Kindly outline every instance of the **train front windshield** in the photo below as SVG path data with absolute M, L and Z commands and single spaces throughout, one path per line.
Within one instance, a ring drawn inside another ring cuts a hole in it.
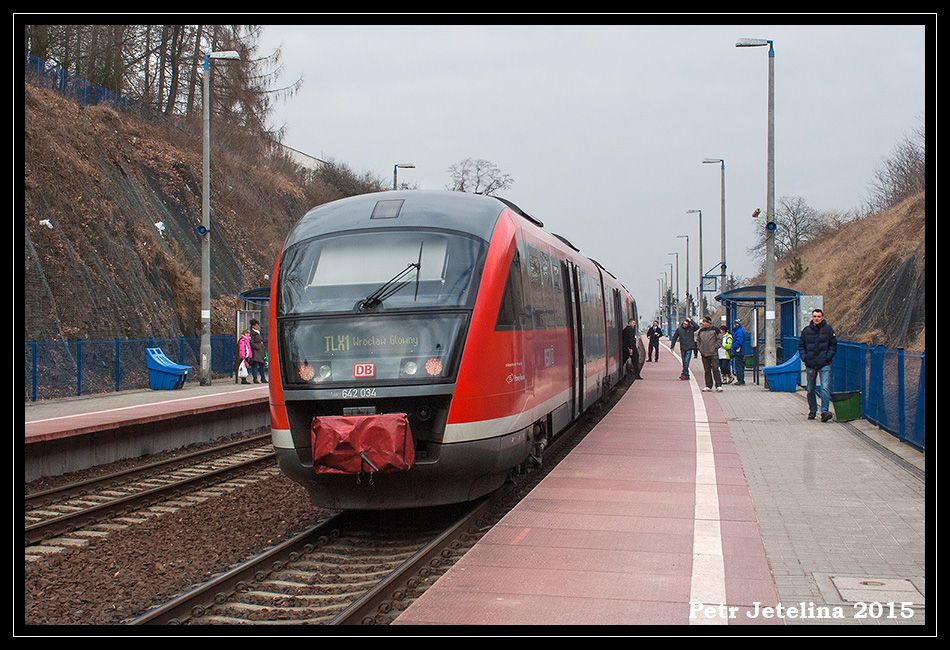
M 368 231 L 317 238 L 296 244 L 284 253 L 280 281 L 280 316 L 354 311 L 367 297 L 403 271 L 408 270 L 398 283 L 407 282 L 403 287 L 385 299 L 382 307 L 386 310 L 438 307 L 470 308 L 474 298 L 476 271 L 481 268 L 487 245 L 479 239 L 450 233 L 426 231 Z
M 472 307 L 487 247 L 482 240 L 458 234 L 436 231 L 409 230 L 405 231 L 371 231 L 333 235 L 301 242 L 284 251 L 281 267 L 278 319 L 281 336 L 284 385 L 301 387 L 343 382 L 418 382 L 449 381 L 454 375 L 468 312 Z M 382 299 L 369 310 L 364 305 L 372 295 Z

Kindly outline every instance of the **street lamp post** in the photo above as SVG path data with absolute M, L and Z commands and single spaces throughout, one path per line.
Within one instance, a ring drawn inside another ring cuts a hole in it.
M 661 295 L 662 297 L 661 279 L 657 277 L 658 287 L 658 307 L 657 311 L 661 329 L 662 331 L 663 325 L 662 302 Z
M 393 190 L 397 190 L 397 168 L 415 168 L 415 164 L 395 164 L 393 168 Z
M 678 252 L 670 252 L 669 255 L 674 255 L 676 262 L 676 269 L 675 296 L 676 294 L 675 302 L 677 313 L 677 318 L 679 318 L 678 305 L 679 295 L 679 281 L 678 256 Z
M 776 360 L 775 322 L 775 297 L 774 190 L 774 46 L 773 40 L 743 38 L 736 41 L 736 47 L 759 47 L 769 45 L 768 62 L 768 125 L 767 148 L 767 203 L 766 222 L 767 226 L 766 243 L 766 296 L 765 319 L 765 365 L 774 367 Z
M 705 314 L 703 303 L 702 287 L 703 267 L 702 229 L 702 209 L 691 209 L 686 211 L 687 214 L 695 213 L 699 213 L 699 283 L 697 295 L 697 316 L 701 319 Z
M 664 264 L 670 268 L 669 275 L 670 280 L 667 291 L 664 296 L 667 302 L 667 306 L 671 321 L 672 323 L 672 318 L 673 304 L 670 299 L 673 291 L 673 262 Z
M 663 274 L 664 281 L 663 284 L 663 298 L 661 302 L 661 308 L 666 316 L 668 336 L 672 335 L 671 327 L 672 323 L 671 317 L 669 313 L 669 308 L 668 303 L 666 300 L 666 296 L 668 292 L 669 283 L 669 279 L 666 271 L 664 269 Z
M 202 99 L 203 107 L 203 151 L 202 206 L 202 224 L 198 231 L 201 241 L 202 262 L 201 273 L 201 314 L 202 330 L 200 346 L 200 385 L 211 385 L 211 310 L 210 287 L 211 272 L 210 257 L 210 83 L 210 59 L 236 60 L 240 58 L 237 51 L 219 51 L 205 53 L 203 61 Z
M 725 202 L 725 168 L 724 159 L 705 158 L 702 163 L 720 163 L 721 173 L 721 253 L 720 292 L 725 291 L 726 277 L 726 233 Z M 726 316 L 723 314 L 722 319 L 725 320 Z
M 686 238 L 686 265 L 685 272 L 687 279 L 687 289 L 686 304 L 687 316 L 691 316 L 690 302 L 689 298 L 688 287 L 689 269 L 688 265 L 689 261 L 689 235 L 678 235 L 677 238 Z

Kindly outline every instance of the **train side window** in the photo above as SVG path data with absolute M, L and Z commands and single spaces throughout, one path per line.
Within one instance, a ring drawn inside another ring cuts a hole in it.
M 514 330 L 522 328 L 522 315 L 524 311 L 524 296 L 520 253 L 516 249 L 509 271 L 496 323 L 495 330 Z
M 552 267 L 552 261 L 550 255 L 543 251 L 539 253 L 541 259 L 542 275 L 542 300 L 540 301 L 543 306 L 541 315 L 541 322 L 537 323 L 538 328 L 552 328 L 556 326 L 555 319 L 555 292 L 553 288 L 551 271 Z
M 533 246 L 525 245 L 528 262 L 527 269 L 528 281 L 524 289 L 526 319 L 524 325 L 525 329 L 544 329 L 545 296 L 544 281 L 544 276 L 542 268 L 542 260 L 540 251 Z
M 538 287 L 542 285 L 542 280 L 541 261 L 537 250 L 532 247 L 528 246 L 528 254 L 529 262 L 528 267 L 530 283 L 532 287 Z

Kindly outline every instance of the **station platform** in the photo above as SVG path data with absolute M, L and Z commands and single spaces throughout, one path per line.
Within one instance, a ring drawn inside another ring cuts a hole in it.
M 888 435 L 864 421 L 849 423 L 808 421 L 804 393 L 774 393 L 753 384 L 725 386 L 723 392 L 703 392 L 702 365 L 693 360 L 690 381 L 680 381 L 680 356 L 662 344 L 659 362 L 644 364 L 642 376 L 568 457 L 490 531 L 394 621 L 402 625 L 714 625 L 925 624 L 924 455 L 909 447 L 895 451 Z
M 207 441 L 226 435 L 260 429 L 269 425 L 268 385 L 241 385 L 225 379 L 209 386 L 189 384 L 178 390 L 135 390 L 29 403 L 25 407 L 25 438 L 26 480 L 84 469 L 92 466 Z

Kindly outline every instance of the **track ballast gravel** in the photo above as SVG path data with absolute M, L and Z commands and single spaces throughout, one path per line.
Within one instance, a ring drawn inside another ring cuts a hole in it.
M 281 474 L 229 493 L 112 533 L 82 548 L 68 549 L 27 565 L 25 571 L 25 623 L 31 624 L 116 624 L 142 613 L 152 606 L 165 602 L 187 588 L 229 568 L 256 553 L 314 525 L 333 512 L 313 508 L 302 488 Z

